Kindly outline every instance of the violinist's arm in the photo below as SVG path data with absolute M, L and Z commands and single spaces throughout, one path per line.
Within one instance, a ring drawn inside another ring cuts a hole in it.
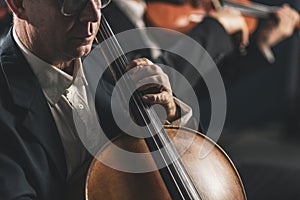
M 229 35 L 231 35 L 237 33 L 241 33 L 241 40 L 240 45 L 243 49 L 244 48 L 248 45 L 249 41 L 249 30 L 244 18 L 242 16 L 240 12 L 236 10 L 228 8 L 223 8 L 218 10 L 210 12 L 209 15 L 217 20 L 223 27 Z
M 298 25 L 300 20 L 298 12 L 289 6 L 290 5 L 285 4 L 277 10 L 273 12 L 277 20 L 272 19 L 268 20 L 264 23 L 262 27 L 259 31 L 256 42 L 259 48 L 268 60 L 270 62 L 274 62 L 274 57 L 272 52 L 271 49 L 273 47 L 283 40 L 291 36 Z

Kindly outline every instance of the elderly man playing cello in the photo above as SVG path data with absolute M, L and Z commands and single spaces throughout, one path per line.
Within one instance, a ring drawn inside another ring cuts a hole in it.
M 97 118 L 96 113 L 91 112 L 92 105 L 86 98 L 89 94 L 82 66 L 81 57 L 86 56 L 91 50 L 94 39 L 98 31 L 101 17 L 101 8 L 110 1 L 100 0 L 82 0 L 74 2 L 70 0 L 61 0 L 57 1 L 49 0 L 38 1 L 30 0 L 6 0 L 14 15 L 14 21 L 13 26 L 0 48 L 0 94 L 0 180 L 1 184 L 0 193 L 0 199 L 6 200 L 53 199 L 57 200 L 66 198 L 67 181 L 90 156 L 78 137 L 73 118 L 72 112 L 79 113 L 82 117 L 86 129 L 92 128 L 86 119 Z M 141 81 L 146 78 L 159 78 L 163 84 L 159 86 L 158 93 L 148 93 L 143 96 L 147 103 L 154 104 L 159 103 L 166 109 L 167 120 L 173 121 L 179 117 L 176 103 L 172 95 L 172 91 L 167 77 L 159 67 L 146 59 L 138 59 L 131 62 L 130 68 L 136 68 L 134 76 L 136 81 Z

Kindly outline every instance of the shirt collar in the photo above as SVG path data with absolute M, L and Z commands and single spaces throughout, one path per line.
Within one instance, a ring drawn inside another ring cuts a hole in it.
M 84 80 L 79 82 L 82 84 L 87 84 L 86 80 L 84 76 L 82 67 L 82 63 L 80 59 L 74 59 L 74 71 L 72 76 L 52 65 L 44 61 L 35 55 L 26 48 L 19 39 L 14 29 L 13 30 L 13 37 L 20 49 L 25 58 L 28 62 L 30 66 L 37 78 L 39 82 L 47 100 L 51 105 L 55 105 L 64 93 L 65 93 L 66 89 L 70 87 L 75 81 L 77 79 Z

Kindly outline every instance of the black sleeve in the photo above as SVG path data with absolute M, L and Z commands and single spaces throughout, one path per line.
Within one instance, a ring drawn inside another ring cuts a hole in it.
M 223 78 L 225 84 L 227 88 L 231 86 L 235 81 L 246 76 L 253 74 L 258 71 L 268 67 L 272 67 L 272 63 L 270 63 L 259 49 L 257 45 L 254 41 L 252 41 L 246 50 L 246 54 L 241 54 L 237 49 L 226 56 L 218 65 L 218 67 Z
M 11 200 L 28 199 L 32 200 L 36 194 L 34 190 L 31 186 L 27 180 L 27 177 L 21 165 L 22 161 L 15 158 L 19 148 L 10 139 L 13 137 L 5 137 L 5 138 L 1 137 L 0 158 L 0 181 L 1 185 L 0 190 L 0 199 L 7 200 Z M 4 136 L 4 132 L 11 134 L 5 130 L 0 125 L 1 136 Z
M 231 37 L 229 36 L 223 26 L 215 19 L 210 17 L 205 17 L 204 20 L 191 30 L 187 35 L 189 36 L 198 42 L 208 53 L 217 64 L 223 57 L 231 52 L 232 52 L 233 48 L 232 41 Z

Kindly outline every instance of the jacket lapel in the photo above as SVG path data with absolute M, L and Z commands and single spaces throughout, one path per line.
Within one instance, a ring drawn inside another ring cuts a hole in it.
M 66 163 L 62 143 L 54 120 L 49 107 L 37 79 L 31 69 L 29 65 L 25 59 L 12 38 L 11 31 L 2 46 L 3 50 L 1 53 L 1 60 L 4 72 L 6 76 L 11 95 L 15 104 L 23 108 L 24 113 L 19 115 L 25 117 L 21 125 L 26 128 L 33 136 L 37 138 L 41 145 L 43 146 L 61 175 L 64 179 L 66 176 Z

